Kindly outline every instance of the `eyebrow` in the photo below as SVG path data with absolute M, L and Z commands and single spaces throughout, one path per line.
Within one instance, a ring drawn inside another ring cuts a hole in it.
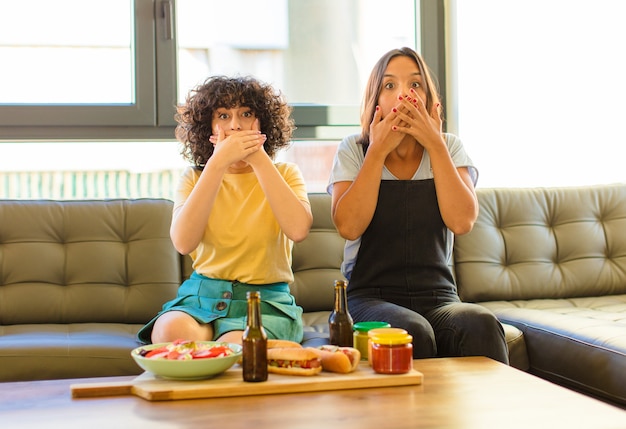
M 384 73 L 383 78 L 388 77 L 396 77 L 396 75 L 390 74 L 385 74 Z M 413 76 L 421 76 L 421 74 L 418 70 L 418 72 L 412 73 Z

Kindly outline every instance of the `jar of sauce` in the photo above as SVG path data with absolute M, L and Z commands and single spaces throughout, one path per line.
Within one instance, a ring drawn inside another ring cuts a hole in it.
M 367 321 L 363 322 L 359 322 L 354 324 L 354 335 L 353 339 L 354 347 L 360 351 L 361 355 L 361 360 L 368 360 L 369 351 L 368 338 L 369 340 L 368 332 L 373 329 L 380 328 L 389 328 L 390 324 L 386 322 L 372 321 Z
M 383 334 L 402 334 L 406 335 L 408 334 L 406 330 L 399 328 L 383 327 L 385 328 L 375 328 L 371 329 L 367 332 L 368 336 L 368 363 L 372 366 L 372 355 L 371 350 L 372 346 L 371 339 L 372 337 L 382 333 Z
M 412 336 L 407 333 L 402 333 L 384 332 L 370 337 L 371 347 L 371 360 L 372 366 L 375 372 L 383 374 L 401 374 L 410 372 L 413 367 L 413 355 Z

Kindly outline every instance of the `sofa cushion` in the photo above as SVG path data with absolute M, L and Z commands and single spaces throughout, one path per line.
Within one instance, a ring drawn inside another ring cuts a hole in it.
M 497 189 L 477 189 L 480 206 L 480 213 L 472 232 L 456 238 L 454 259 L 460 297 L 469 302 L 596 296 L 626 293 L 626 186 L 617 184 L 567 188 Z
M 591 298 L 578 298 L 563 300 L 539 300 L 504 302 L 489 302 L 481 304 L 493 310 L 501 321 L 515 326 L 523 331 L 531 364 L 530 372 L 563 385 L 587 392 L 626 405 L 626 295 Z
M 142 371 L 130 356 L 130 351 L 140 345 L 135 338 L 137 332 L 142 325 L 126 324 L 85 323 L 81 324 L 30 324 L 7 326 L 0 326 L 0 381 L 6 381 L 111 376 L 140 374 Z
M 62 201 L 0 201 L 0 217 L 2 224 L 0 232 L 0 324 L 75 323 L 97 322 L 108 323 L 144 323 L 154 316 L 164 302 L 175 296 L 181 278 L 180 257 L 174 248 L 169 237 L 172 202 L 167 200 L 149 199 L 134 200 Z

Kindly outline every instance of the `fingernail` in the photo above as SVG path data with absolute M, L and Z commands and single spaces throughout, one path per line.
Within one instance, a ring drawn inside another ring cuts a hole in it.
M 376 111 L 379 111 L 380 110 L 380 106 L 377 105 L 376 107 Z
M 392 126 L 392 130 L 395 131 L 397 130 L 397 126 L 393 125 L 395 126 Z
M 399 100 L 403 100 L 403 96 L 401 94 L 398 98 Z
M 392 112 L 397 113 L 397 109 L 394 107 L 393 109 L 392 107 Z

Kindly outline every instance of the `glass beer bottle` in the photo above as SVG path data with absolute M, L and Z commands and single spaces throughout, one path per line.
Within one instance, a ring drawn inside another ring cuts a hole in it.
M 342 280 L 335 280 L 335 299 L 334 308 L 329 317 L 329 322 L 330 344 L 343 347 L 353 347 L 353 321 L 347 307 L 346 281 Z
M 256 291 L 249 291 L 247 294 L 247 324 L 242 336 L 242 354 L 243 380 L 247 382 L 257 382 L 266 381 L 268 377 L 267 358 L 267 335 L 262 325 L 261 317 L 260 292 Z

